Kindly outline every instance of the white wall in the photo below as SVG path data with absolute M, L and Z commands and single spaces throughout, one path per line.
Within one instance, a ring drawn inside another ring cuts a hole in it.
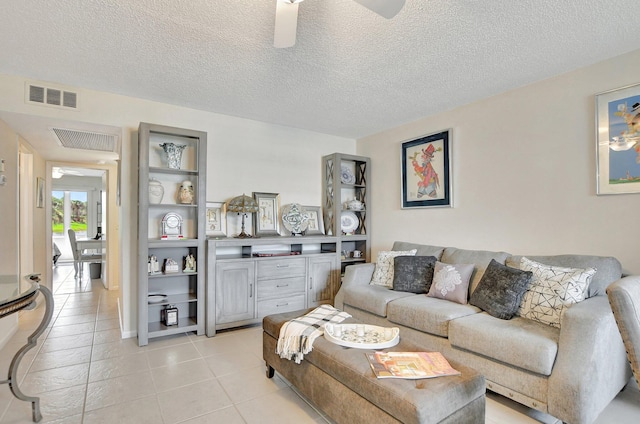
M 629 54 L 564 75 L 515 90 L 362 139 L 357 141 L 357 153 L 372 158 L 372 234 L 374 251 L 389 249 L 395 240 L 399 240 L 471 249 L 502 250 L 517 254 L 550 254 L 575 253 L 616 256 L 626 272 L 640 274 L 640 261 L 638 257 L 640 194 L 596 196 L 595 121 L 594 94 L 640 82 L 640 49 Z M 400 209 L 400 142 L 443 130 L 452 127 L 454 209 Z
M 18 260 L 19 242 L 19 224 L 17 212 L 18 208 L 18 136 L 0 119 L 0 157 L 5 163 L 4 171 L 0 175 L 5 175 L 7 181 L 5 185 L 0 185 L 0 220 L 3 226 L 2 236 L 0 240 L 0 276 L 7 278 L 16 277 L 19 272 Z M 6 343 L 17 330 L 17 313 L 0 319 L 0 349 Z M 0 287 L 0 297 L 8 296 L 7 287 Z
M 0 110 L 70 120 L 114 126 L 123 128 L 122 170 L 121 194 L 122 202 L 118 232 L 122 235 L 120 259 L 124 334 L 132 335 L 136 327 L 136 305 L 137 293 L 135 263 L 136 252 L 137 156 L 137 129 L 140 121 L 204 131 L 208 133 L 207 199 L 211 201 L 225 201 L 234 196 L 255 191 L 281 193 L 281 204 L 296 202 L 307 205 L 321 205 L 321 156 L 335 152 L 355 153 L 355 140 L 332 136 L 181 107 L 124 96 L 72 87 L 79 95 L 80 111 L 70 111 L 26 104 L 24 100 L 25 78 L 0 74 Z M 229 231 L 237 228 L 236 219 L 230 216 Z

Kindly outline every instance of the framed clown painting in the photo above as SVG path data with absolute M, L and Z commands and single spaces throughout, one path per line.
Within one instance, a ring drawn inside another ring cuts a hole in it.
M 451 136 L 451 129 L 401 143 L 402 174 L 401 176 L 402 186 L 401 208 L 453 207 L 452 199 Z

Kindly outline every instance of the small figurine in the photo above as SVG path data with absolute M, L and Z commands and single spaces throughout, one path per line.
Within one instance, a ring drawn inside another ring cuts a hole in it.
M 184 258 L 184 265 L 183 272 L 188 273 L 192 273 L 196 272 L 196 262 L 195 258 L 191 253 Z
M 164 272 L 165 274 L 170 273 L 175 273 L 179 272 L 179 267 L 176 261 L 171 258 L 166 258 L 164 264 Z
M 160 269 L 158 261 L 156 256 L 155 255 L 151 255 L 150 257 L 149 255 L 148 270 L 149 274 L 156 274 L 160 273 Z

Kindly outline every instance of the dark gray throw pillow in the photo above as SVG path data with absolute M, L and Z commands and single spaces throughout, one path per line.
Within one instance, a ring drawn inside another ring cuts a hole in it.
M 434 267 L 437 260 L 434 256 L 398 256 L 394 258 L 394 269 L 393 290 L 422 294 L 428 292 L 433 279 Z
M 532 272 L 509 267 L 492 260 L 488 266 L 476 289 L 472 294 L 469 303 L 480 308 L 495 317 L 507 320 L 513 318 L 519 308 L 522 298 L 529 287 L 532 276 Z

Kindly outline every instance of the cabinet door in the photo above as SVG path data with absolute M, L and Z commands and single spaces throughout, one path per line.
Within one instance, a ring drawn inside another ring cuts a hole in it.
M 331 303 L 333 299 L 334 275 L 336 271 L 336 259 L 333 257 L 318 257 L 316 258 L 310 258 L 309 262 L 308 303 L 308 307 L 313 307 L 322 304 Z
M 234 263 L 218 263 L 216 266 L 216 277 L 215 281 L 216 287 L 216 323 L 220 324 L 251 319 L 255 318 L 255 274 L 254 261 L 245 261 Z

